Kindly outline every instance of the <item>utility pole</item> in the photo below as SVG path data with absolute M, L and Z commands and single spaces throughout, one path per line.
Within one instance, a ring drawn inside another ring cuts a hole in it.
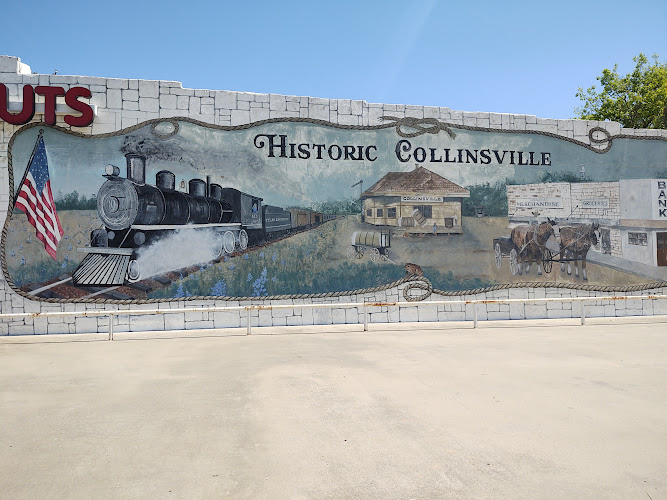
M 361 196 L 363 192 L 363 179 L 362 179 L 355 183 L 356 184 L 351 185 L 351 188 L 353 188 L 358 185 L 359 185 L 360 189 L 359 202 L 360 200 L 360 212 L 363 217 L 363 207 L 361 199 Z

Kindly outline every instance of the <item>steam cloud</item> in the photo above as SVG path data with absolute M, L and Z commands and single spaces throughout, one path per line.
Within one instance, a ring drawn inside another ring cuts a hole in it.
M 125 154 L 131 153 L 143 155 L 150 162 L 164 161 L 178 163 L 198 170 L 210 172 L 217 170 L 222 166 L 236 166 L 241 165 L 255 172 L 262 172 L 264 165 L 262 159 L 256 155 L 246 151 L 228 152 L 212 146 L 216 143 L 215 138 L 205 133 L 195 137 L 187 137 L 181 132 L 167 139 L 158 138 L 146 127 L 127 135 L 120 150 Z
M 137 260 L 142 280 L 150 277 L 197 264 L 204 264 L 212 261 L 216 258 L 215 251 L 221 245 L 219 236 L 212 230 L 178 230 L 154 243 L 139 250 Z

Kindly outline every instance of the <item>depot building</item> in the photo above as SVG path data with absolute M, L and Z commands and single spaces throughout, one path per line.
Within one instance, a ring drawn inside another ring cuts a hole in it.
M 406 172 L 389 172 L 361 195 L 363 209 L 362 220 L 367 223 L 380 226 L 393 226 L 402 228 L 406 233 L 455 234 L 462 234 L 461 217 L 462 199 L 470 196 L 470 191 L 439 175 L 418 165 L 414 170 Z

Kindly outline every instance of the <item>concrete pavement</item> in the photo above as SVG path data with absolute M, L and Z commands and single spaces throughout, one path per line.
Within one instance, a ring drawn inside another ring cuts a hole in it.
M 253 336 L 246 337 L 243 330 L 117 335 L 114 342 L 104 341 L 105 335 L 0 337 L 0 495 L 5 498 L 397 498 L 653 498 L 667 497 L 667 318 L 636 319 L 590 319 L 584 327 L 575 320 L 484 322 L 477 331 L 462 323 L 374 325 L 365 333 L 359 325 L 253 329 Z

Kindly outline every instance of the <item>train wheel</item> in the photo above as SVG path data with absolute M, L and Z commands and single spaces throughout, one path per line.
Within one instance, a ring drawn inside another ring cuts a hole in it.
M 136 260 L 130 260 L 128 267 L 127 274 L 127 278 L 128 282 L 133 283 L 138 281 L 141 279 L 140 270 L 139 266 Z
M 346 253 L 348 260 L 355 260 L 356 258 L 356 252 L 357 254 L 355 247 L 352 245 L 351 245 L 347 247 Z
M 377 262 L 379 259 L 380 261 L 380 253 L 378 249 L 378 248 L 373 247 L 371 250 L 370 258 L 372 262 Z
M 499 270 L 501 268 L 502 260 L 502 255 L 501 248 L 499 243 L 496 243 L 494 247 L 495 260 L 496 266 Z
M 245 250 L 247 248 L 248 244 L 248 235 L 246 231 L 242 229 L 239 233 L 239 247 L 241 250 Z
M 227 231 L 223 234 L 222 241 L 222 248 L 226 254 L 232 254 L 234 250 L 235 244 L 235 237 L 232 231 Z
M 517 275 L 519 270 L 518 266 L 517 257 L 517 253 L 516 249 L 512 249 L 510 252 L 510 268 L 512 275 Z

